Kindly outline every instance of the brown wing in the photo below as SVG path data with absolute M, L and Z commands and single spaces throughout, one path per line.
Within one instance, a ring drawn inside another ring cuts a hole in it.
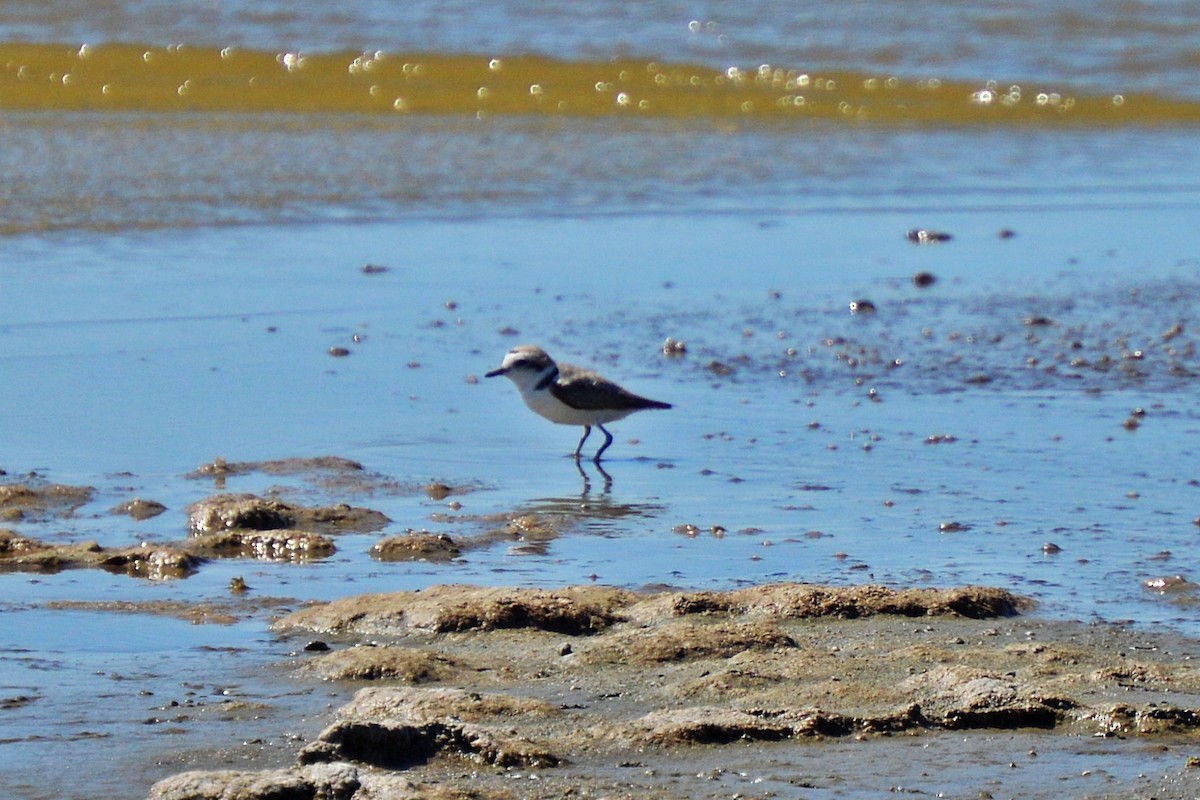
M 550 384 L 549 389 L 552 395 L 568 406 L 582 410 L 614 409 L 619 410 L 662 409 L 671 407 L 671 405 L 639 396 L 606 379 L 594 372 L 566 364 L 559 363 L 559 378 Z

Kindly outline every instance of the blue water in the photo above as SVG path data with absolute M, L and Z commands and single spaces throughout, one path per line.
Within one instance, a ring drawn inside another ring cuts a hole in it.
M 394 530 L 430 527 L 468 538 L 481 532 L 473 516 L 508 512 L 582 494 L 637 513 L 593 514 L 539 557 L 492 548 L 449 568 L 379 566 L 364 555 L 373 539 L 357 541 L 327 565 L 267 569 L 286 594 L 329 598 L 350 589 L 331 576 L 370 582 L 354 591 L 450 580 L 555 584 L 598 578 L 622 585 L 722 586 L 765 580 L 1003 585 L 1042 599 L 1047 613 L 1171 623 L 1195 631 L 1193 611 L 1144 590 L 1142 580 L 1186 569 L 1196 556 L 1189 468 L 1195 456 L 1196 409 L 1188 377 L 1174 374 L 1159 335 L 1177 320 L 1184 330 L 1171 345 L 1186 348 L 1196 283 L 1179 232 L 1191 211 L 932 211 L 927 216 L 957 237 L 944 245 L 917 247 L 903 238 L 910 215 L 895 212 L 665 215 L 427 221 L 386 225 L 250 228 L 142 234 L 109 240 L 51 296 L 39 271 L 9 294 L 15 309 L 3 331 L 9 368 L 7 463 L 45 471 L 50 479 L 97 486 L 100 498 L 69 523 L 44 526 L 54 539 L 94 538 L 107 544 L 183 538 L 183 507 L 214 490 L 181 475 L 218 456 L 232 461 L 337 454 L 414 485 L 434 478 L 484 488 L 462 497 L 461 521 L 431 518 L 446 507 L 419 496 L 324 497 L 376 506 L 395 519 Z M 679 408 L 617 423 L 609 493 L 601 473 L 582 477 L 567 458 L 579 433 L 530 415 L 507 382 L 480 379 L 518 340 L 539 342 L 564 359 L 591 364 Z M 1068 366 L 1067 358 L 1119 355 L 1120 348 L 1146 347 L 1139 375 Z M 143 524 L 105 512 L 134 494 L 157 498 L 173 511 Z M 184 596 L 223 585 L 228 568 L 210 568 L 168 591 Z M 261 474 L 231 481 L 230 490 L 263 491 L 279 479 Z M 689 343 L 687 357 L 668 360 L 658 349 L 668 335 Z M 866 296 L 880 309 L 866 319 L 849 314 L 848 301 Z M 679 536 L 675 527 L 726 528 L 724 538 Z M 933 288 L 917 289 L 907 278 L 921 268 L 940 276 Z M 1139 430 L 1122 427 L 1135 406 L 1148 410 Z M 1155 252 L 1154 272 L 1123 265 Z M 1053 328 L 1025 326 L 1030 315 L 1052 316 Z M 142 592 L 131 580 L 103 578 L 121 591 Z M 267 249 L 247 275 L 243 253 Z M 940 533 L 943 521 L 969 525 L 961 534 Z M 366 262 L 389 266 L 383 274 L 362 274 Z M 1050 540 L 1064 549 L 1051 558 L 1040 550 Z M 712 372 L 713 360 L 733 366 L 729 376 Z M 996 236 L 1003 223 L 1019 231 L 1011 240 Z M 329 357 L 330 346 L 349 347 L 347 359 Z
M 97 571 L 4 575 L 4 647 L 23 654 L 2 673 L 0 692 L 40 698 L 10 720 L 0 766 L 28 786 L 42 761 L 24 756 L 35 743 L 46 759 L 91 757 L 118 741 L 152 755 L 165 741 L 142 721 L 156 706 L 105 692 L 112 672 L 138 671 L 154 692 L 239 670 L 247 695 L 274 707 L 262 662 L 281 658 L 260 611 L 226 632 L 173 623 L 136 624 L 137 642 L 113 636 L 137 617 L 46 610 L 53 600 L 227 602 L 230 579 L 243 577 L 256 597 L 319 599 L 451 582 L 548 586 L 581 583 L 719 588 L 782 580 L 910 586 L 999 585 L 1039 600 L 1039 615 L 1200 632 L 1193 591 L 1159 594 L 1143 581 L 1191 573 L 1197 558 L 1193 472 L 1200 433 L 1192 376 L 1174 374 L 1166 347 L 1190 347 L 1197 282 L 1187 229 L 1191 208 L 1121 208 L 1107 201 L 1096 208 L 974 209 L 532 216 L 25 237 L 3 255 L 4 467 L 13 481 L 34 469 L 46 480 L 97 487 L 96 500 L 67 518 L 11 526 L 50 541 L 96 540 L 108 546 L 186 537 L 185 506 L 219 489 L 184 474 L 220 456 L 234 461 L 337 454 L 410 487 L 440 479 L 473 490 L 436 502 L 417 490 L 353 493 L 260 473 L 230 479 L 223 490 L 263 492 L 275 486 L 298 503 L 348 502 L 380 509 L 394 521 L 384 534 L 426 528 L 469 542 L 519 514 L 546 512 L 568 520 L 561 534 L 544 542 L 501 541 L 448 565 L 379 563 L 367 555 L 377 535 L 341 535 L 334 557 L 305 565 L 218 560 L 186 580 L 153 583 Z M 515 341 L 537 341 L 562 358 L 597 366 L 637 391 L 676 403 L 676 409 L 617 422 L 605 473 L 567 458 L 579 434 L 529 414 L 508 382 L 481 378 Z M 1138 374 L 1071 367 L 1068 358 L 1118 353 L 1144 347 Z M 107 510 L 136 495 L 164 502 L 169 512 L 140 524 Z M 165 746 L 203 748 L 240 735 L 194 725 Z M 946 245 L 916 247 L 903 234 L 919 222 L 954 234 Z M 667 335 L 689 343 L 684 359 L 668 359 L 658 351 Z M 873 316 L 850 315 L 850 299 L 871 299 Z M 51 795 L 70 796 L 78 782 L 65 773 Z M 939 276 L 927 290 L 911 284 L 918 269 Z M 1122 426 L 1138 406 L 1146 411 L 1136 431 Z M 1032 314 L 1051 318 L 1048 328 L 1023 324 Z M 1184 331 L 1165 343 L 1161 335 L 1178 322 Z M 363 274 L 365 263 L 388 266 L 384 274 Z M 734 367 L 728 376 L 712 372 L 713 360 Z M 330 346 L 346 346 L 352 355 L 332 359 Z

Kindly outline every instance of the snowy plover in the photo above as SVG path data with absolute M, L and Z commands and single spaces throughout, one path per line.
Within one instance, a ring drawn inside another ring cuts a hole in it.
M 671 404 L 648 399 L 634 394 L 595 372 L 564 363 L 558 364 L 541 348 L 530 345 L 519 345 L 507 353 L 500 367 L 486 373 L 486 377 L 505 375 L 517 386 L 526 405 L 536 413 L 555 423 L 583 426 L 584 431 L 573 456 L 578 463 L 583 445 L 590 434 L 592 426 L 598 427 L 607 438 L 592 460 L 599 465 L 601 456 L 613 441 L 612 435 L 604 428 L 604 424 L 619 420 L 637 411 L 649 409 L 670 409 Z

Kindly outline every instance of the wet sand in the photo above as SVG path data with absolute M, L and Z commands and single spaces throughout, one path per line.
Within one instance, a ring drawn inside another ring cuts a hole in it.
M 956 796 L 1084 797 L 1119 796 L 1192 797 L 1200 786 L 1195 767 L 1200 676 L 1192 664 L 1200 643 L 1113 626 L 1052 623 L 1016 616 L 1024 601 L 1005 592 L 985 589 L 902 591 L 867 586 L 847 589 L 785 584 L 728 592 L 633 592 L 597 587 L 532 590 L 446 586 L 419 592 L 351 597 L 294 611 L 274 623 L 298 645 L 287 667 L 295 676 L 318 677 L 354 697 L 327 715 L 327 726 L 310 741 L 296 743 L 293 767 L 183 772 L 156 783 L 152 798 L 268 798 L 288 789 L 298 797 L 780 797 L 867 797 L 892 792 Z

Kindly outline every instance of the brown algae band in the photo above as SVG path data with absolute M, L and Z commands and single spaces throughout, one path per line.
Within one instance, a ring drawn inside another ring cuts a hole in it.
M 813 119 L 937 125 L 1068 123 L 1089 126 L 1150 126 L 1200 123 L 1200 102 L 1145 94 L 1082 92 L 990 81 L 974 83 L 847 72 L 822 73 L 764 65 L 721 69 L 629 59 L 575 62 L 530 55 L 487 56 L 426 53 L 347 52 L 303 53 L 183 45 L 149 46 L 130 44 L 85 45 L 0 43 L 0 106 L 1 110 L 311 113 L 610 116 L 717 119 Z

